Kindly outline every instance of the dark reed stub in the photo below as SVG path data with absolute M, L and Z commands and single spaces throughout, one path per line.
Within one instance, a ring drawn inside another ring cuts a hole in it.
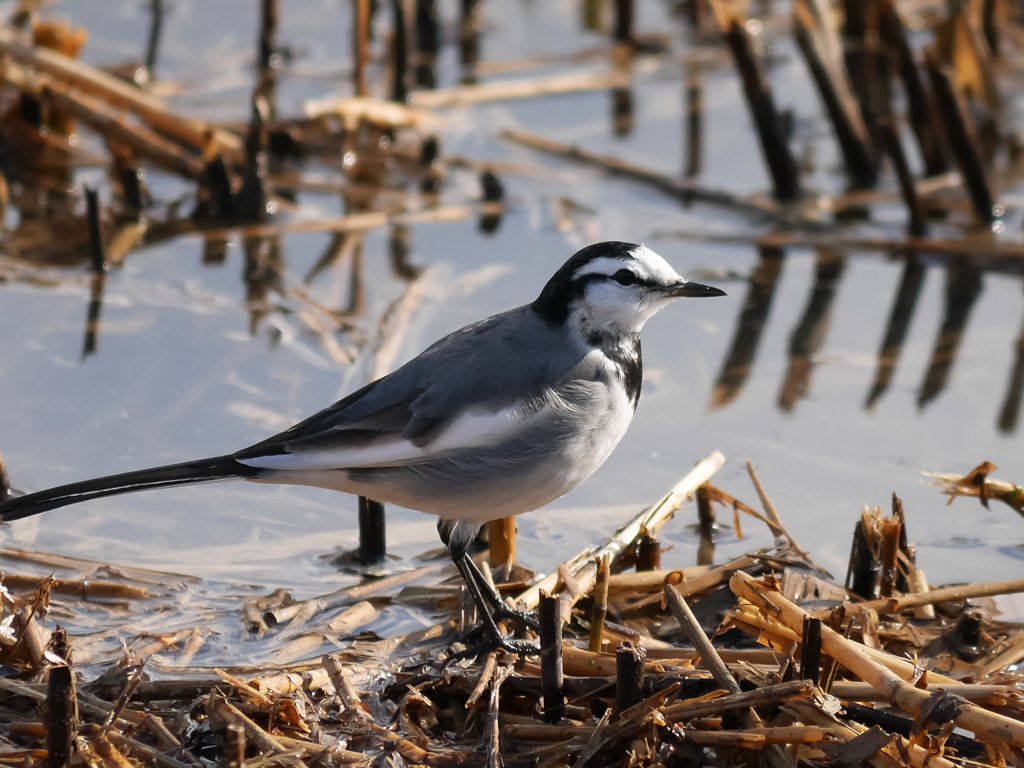
M 360 496 L 358 505 L 359 541 L 358 560 L 364 565 L 376 565 L 384 562 L 386 558 L 386 525 L 384 504 Z

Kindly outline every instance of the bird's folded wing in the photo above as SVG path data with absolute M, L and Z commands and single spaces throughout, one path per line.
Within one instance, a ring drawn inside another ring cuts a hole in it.
M 432 438 L 426 441 L 411 438 L 399 432 L 372 430 L 372 419 L 365 419 L 355 428 L 330 428 L 321 433 L 286 442 L 273 452 L 236 456 L 236 460 L 249 466 L 266 469 L 293 470 L 321 470 L 406 465 L 431 460 L 448 451 L 499 444 L 521 431 L 537 416 L 536 410 L 517 404 L 494 411 L 466 411 L 451 419 L 447 419 L 432 430 Z

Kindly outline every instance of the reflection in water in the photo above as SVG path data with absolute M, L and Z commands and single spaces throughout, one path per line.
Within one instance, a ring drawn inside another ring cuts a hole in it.
M 225 236 L 216 235 L 204 238 L 202 261 L 203 266 L 222 266 L 226 259 L 229 240 Z
M 162 20 L 164 9 L 163 0 L 151 0 L 151 22 L 149 31 L 145 61 L 145 65 L 148 75 L 151 80 L 155 78 L 155 69 L 162 25 Z
M 437 66 L 436 62 L 440 47 L 440 25 L 435 0 L 416 0 L 416 45 L 417 51 L 416 84 L 422 88 L 437 88 Z
M 703 109 L 703 80 L 700 65 L 696 63 L 691 63 L 687 66 L 686 79 L 686 101 L 685 108 L 687 132 L 685 155 L 686 160 L 684 174 L 685 178 L 691 179 L 700 175 L 702 167 L 702 131 Z
M 844 271 L 845 261 L 844 255 L 822 248 L 817 254 L 815 281 L 803 315 L 790 337 L 789 368 L 779 396 L 779 408 L 785 412 L 792 412 L 798 400 L 807 397 L 814 356 L 821 350 L 827 336 L 831 319 L 831 308 L 838 284 Z
M 266 295 L 271 291 L 283 292 L 283 281 L 284 267 L 281 249 L 281 238 L 279 234 L 265 237 L 246 237 L 243 243 L 245 255 L 244 279 L 247 290 L 246 305 L 250 314 L 250 335 L 255 336 L 260 323 L 270 310 Z
M 922 408 L 937 397 L 946 386 L 950 372 L 958 354 L 958 349 L 972 309 L 983 288 L 982 271 L 965 256 L 951 261 L 949 265 L 944 319 L 931 358 L 930 364 L 918 395 L 918 407 Z
M 765 323 L 768 316 L 773 295 L 784 257 L 784 252 L 781 248 L 763 246 L 759 249 L 760 261 L 751 275 L 747 297 L 740 315 L 738 326 L 725 362 L 716 382 L 709 405 L 709 410 L 718 410 L 727 406 L 737 397 L 750 373 Z
M 459 36 L 460 50 L 460 61 L 462 69 L 461 83 L 466 84 L 476 84 L 476 78 L 474 68 L 479 58 L 479 40 L 481 9 L 478 0 L 461 0 L 461 20 Z
M 1000 414 L 998 422 L 998 429 L 1005 434 L 1011 434 L 1015 432 L 1018 424 L 1022 395 L 1024 395 L 1024 329 L 1023 327 L 1015 345 L 1015 361 L 1011 373 L 1009 385 Z
M 613 113 L 612 118 L 614 136 L 624 137 L 632 133 L 633 127 L 633 95 L 631 90 L 627 88 L 617 88 L 612 90 L 612 99 Z
M 406 282 L 417 279 L 422 271 L 422 267 L 409 263 L 410 244 L 411 234 L 408 226 L 399 225 L 393 225 L 389 239 L 391 263 L 394 273 Z
M 106 274 L 105 272 L 99 271 L 92 274 L 90 282 L 90 300 L 88 305 L 85 332 L 81 356 L 82 361 L 96 353 L 98 346 L 98 338 L 99 334 Z
M 875 379 L 865 404 L 866 409 L 871 410 L 887 389 L 890 383 L 904 343 L 924 281 L 926 269 L 915 252 L 908 252 L 905 260 L 904 269 L 879 353 Z

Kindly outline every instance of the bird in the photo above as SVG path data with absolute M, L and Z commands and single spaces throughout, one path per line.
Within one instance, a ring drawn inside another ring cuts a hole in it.
M 507 606 L 470 558 L 469 548 L 481 526 L 489 521 L 537 510 L 577 487 L 604 463 L 626 432 L 639 402 L 643 373 L 640 333 L 647 321 L 676 298 L 724 296 L 723 290 L 684 279 L 659 255 L 644 245 L 609 240 L 581 248 L 554 273 L 533 302 L 474 323 L 443 337 L 406 364 L 278 434 L 235 453 L 77 482 L 0 502 L 0 519 L 13 521 L 72 504 L 123 493 L 233 479 L 259 483 L 305 485 L 349 493 L 435 515 L 440 536 L 475 601 L 490 645 L 517 653 L 536 652 L 536 646 L 512 640 L 501 633 L 496 622 L 515 618 L 535 628 L 532 618 Z

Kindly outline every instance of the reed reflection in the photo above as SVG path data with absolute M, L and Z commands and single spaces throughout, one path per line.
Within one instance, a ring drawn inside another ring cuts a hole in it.
M 1019 419 L 1022 396 L 1024 392 L 1024 327 L 1015 342 L 1015 359 L 1011 372 L 1009 384 L 999 416 L 997 424 L 999 430 L 1005 434 L 1013 434 L 1016 430 Z
M 889 386 L 902 350 L 925 278 L 926 269 L 916 252 L 908 252 L 904 261 L 904 267 L 878 356 L 875 378 L 865 403 L 865 409 L 872 410 Z
M 972 310 L 983 288 L 982 271 L 968 257 L 958 257 L 951 261 L 947 269 L 947 287 L 943 322 L 935 343 L 928 369 L 918 394 L 918 407 L 922 409 L 942 392 L 946 386 L 953 366 L 957 358 L 960 344 Z
M 722 369 L 717 379 L 708 408 L 712 411 L 722 409 L 737 398 L 750 374 L 770 307 L 784 258 L 784 250 L 768 246 L 759 248 L 759 262 L 751 275 L 747 294 L 734 337 Z
M 788 372 L 779 395 L 778 404 L 781 410 L 788 413 L 793 411 L 798 401 L 808 395 L 815 357 L 824 345 L 831 323 L 831 308 L 845 265 L 844 255 L 826 249 L 818 251 L 815 274 L 815 280 L 803 314 L 792 334 L 790 340 Z

